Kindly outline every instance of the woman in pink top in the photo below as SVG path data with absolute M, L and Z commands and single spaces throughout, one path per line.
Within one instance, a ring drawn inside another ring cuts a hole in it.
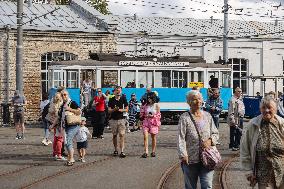
M 103 139 L 104 138 L 103 134 L 104 130 L 105 116 L 105 101 L 106 97 L 102 92 L 101 88 L 98 88 L 97 91 L 97 95 L 94 97 L 93 106 L 95 106 L 95 110 L 94 121 L 93 132 L 92 137 L 96 139 L 99 138 Z
M 156 135 L 158 134 L 159 128 L 161 124 L 160 120 L 161 118 L 160 108 L 158 104 L 158 99 L 155 93 L 154 92 L 150 92 L 147 96 L 147 100 L 145 105 L 141 107 L 140 112 L 140 116 L 143 121 L 143 127 L 142 125 L 144 137 L 144 153 L 141 158 L 147 158 L 148 156 L 148 133 L 152 134 L 151 135 L 152 141 L 152 150 L 151 157 L 155 157 L 157 155 L 155 154 L 156 148 Z

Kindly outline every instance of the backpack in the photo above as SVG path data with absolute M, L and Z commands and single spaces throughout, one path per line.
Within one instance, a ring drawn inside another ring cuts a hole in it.
M 43 121 L 45 119 L 49 111 L 50 103 L 48 103 L 44 108 L 41 115 Z

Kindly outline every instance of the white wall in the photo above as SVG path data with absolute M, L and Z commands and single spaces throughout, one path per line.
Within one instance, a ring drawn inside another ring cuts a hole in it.
M 266 76 L 277 76 L 283 74 L 284 40 L 278 40 L 264 39 L 265 40 L 254 39 L 256 40 L 248 39 L 229 40 L 229 58 L 244 58 L 249 60 L 249 71 L 248 75 L 252 74 L 255 76 L 264 74 Z M 220 58 L 219 56 L 223 57 L 223 50 L 222 48 L 223 44 L 222 40 L 210 42 L 203 42 L 199 39 L 187 39 L 184 37 L 178 37 L 153 38 L 145 39 L 140 38 L 136 41 L 140 42 L 147 41 L 151 42 L 148 46 L 148 55 L 154 55 L 158 56 L 171 55 L 171 53 L 179 54 L 182 56 L 203 56 L 207 63 L 212 63 Z M 135 40 L 129 36 L 125 37 L 121 36 L 118 41 L 118 52 L 131 51 L 135 51 Z M 275 82 L 272 80 L 267 80 L 266 85 L 265 92 L 274 91 L 275 89 Z M 255 87 L 254 92 L 263 92 L 263 84 L 259 79 L 255 83 Z M 251 80 L 249 80 L 248 95 L 253 95 L 253 85 Z M 277 90 L 283 92 L 283 84 L 282 80 L 278 80 Z M 147 46 L 137 45 L 137 49 L 140 50 Z M 136 54 L 139 55 L 146 55 L 146 51 Z M 158 50 L 168 52 L 168 54 L 163 52 L 161 53 L 157 53 Z M 157 51 L 150 52 L 151 49 L 155 49 Z

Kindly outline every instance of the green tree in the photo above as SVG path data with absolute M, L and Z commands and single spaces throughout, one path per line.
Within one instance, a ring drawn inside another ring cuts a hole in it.
M 90 5 L 92 6 L 101 13 L 105 15 L 110 14 L 110 12 L 108 8 L 108 2 L 107 4 L 106 0 L 89 0 Z M 61 5 L 66 5 L 70 3 L 70 0 L 56 0 L 56 2 L 55 0 L 56 4 Z
M 110 12 L 108 8 L 108 2 L 107 4 L 106 0 L 90 0 L 90 4 L 97 10 L 101 13 L 105 15 L 110 14 Z

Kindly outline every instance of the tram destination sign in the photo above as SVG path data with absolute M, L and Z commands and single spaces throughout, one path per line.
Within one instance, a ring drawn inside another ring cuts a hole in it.
M 156 61 L 119 61 L 118 65 L 119 64 L 121 66 L 176 66 L 180 67 L 189 66 L 189 62 L 166 62 L 160 61 L 162 62 Z

